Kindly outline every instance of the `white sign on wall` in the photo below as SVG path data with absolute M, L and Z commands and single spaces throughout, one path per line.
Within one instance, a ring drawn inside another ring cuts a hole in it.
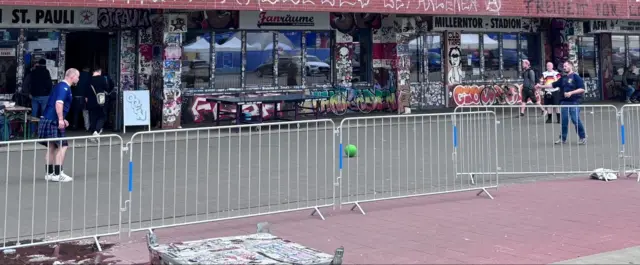
M 476 17 L 454 16 L 434 16 L 432 22 L 432 31 L 444 31 L 448 30 L 461 31 L 473 31 L 508 32 L 536 32 L 539 26 L 539 21 L 530 19 L 531 18 L 507 17 Z
M 330 30 L 330 13 L 326 12 L 321 13 L 317 12 L 297 12 L 275 11 L 241 11 L 240 14 L 239 25 L 240 29 L 257 30 Z
M 148 90 L 124 90 L 123 93 L 123 117 L 124 132 L 126 132 L 126 126 L 148 126 L 150 131 L 151 122 L 150 115 L 150 95 Z
M 10 7 L 6 6 L 0 9 L 0 28 L 97 28 L 97 8 L 59 8 L 19 7 Z

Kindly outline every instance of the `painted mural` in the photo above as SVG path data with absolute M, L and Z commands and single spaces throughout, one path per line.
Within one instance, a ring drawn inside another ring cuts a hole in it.
M 411 39 L 412 35 L 416 34 L 416 23 L 414 18 L 410 17 L 395 18 L 393 22 L 396 42 L 396 55 L 394 67 L 396 75 L 398 107 L 397 112 L 401 114 L 406 112 L 410 112 L 411 102 L 410 75 L 411 75 L 411 59 L 409 47 L 409 42 Z
M 134 90 L 134 79 L 136 63 L 136 45 L 135 32 L 128 30 L 122 31 L 120 37 L 121 41 L 120 52 L 120 86 L 121 90 Z
M 440 82 L 426 82 L 418 84 L 418 83 L 411 84 L 411 107 L 414 108 L 421 109 L 440 108 L 445 106 L 445 86 Z
M 487 103 L 494 102 L 495 98 L 495 93 L 487 93 L 490 98 L 483 98 L 481 92 L 487 85 L 480 85 L 458 85 L 452 86 L 450 91 L 452 103 L 454 106 L 469 105 L 486 105 Z M 515 97 L 516 104 L 520 104 L 522 102 L 521 93 L 519 92 Z M 517 86 L 520 92 L 522 88 L 522 83 L 514 83 L 513 85 Z M 541 94 L 536 92 L 536 98 L 538 102 L 541 102 Z M 496 85 L 496 89 L 500 89 L 500 87 Z M 531 103 L 530 99 L 527 103 Z
M 58 49 L 58 80 L 61 80 L 60 81 L 64 79 L 66 68 L 65 70 L 66 60 L 66 32 L 61 32 L 60 35 Z

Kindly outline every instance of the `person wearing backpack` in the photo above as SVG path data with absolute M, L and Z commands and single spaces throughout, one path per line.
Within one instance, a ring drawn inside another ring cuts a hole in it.
M 544 117 L 546 116 L 546 111 L 539 101 L 537 101 L 535 94 L 536 85 L 538 84 L 539 76 L 537 77 L 536 71 L 531 68 L 529 60 L 525 59 L 522 62 L 522 68 L 523 70 L 522 75 L 523 81 L 521 99 L 521 109 L 520 116 L 525 116 L 525 112 L 526 104 L 529 99 L 541 109 Z
M 89 131 L 94 136 L 99 136 L 104 125 L 105 119 L 104 106 L 106 102 L 106 95 L 107 86 L 103 76 L 101 68 L 95 67 L 92 73 L 90 84 L 84 94 L 85 95 L 86 107 L 89 113 L 90 120 Z M 91 141 L 97 142 L 97 138 L 95 138 Z

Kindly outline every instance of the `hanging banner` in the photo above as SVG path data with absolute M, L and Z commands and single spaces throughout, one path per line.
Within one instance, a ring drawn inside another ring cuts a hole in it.
M 539 22 L 537 19 L 508 17 L 472 17 L 434 16 L 431 24 L 432 31 L 445 31 L 449 30 L 462 31 L 477 31 L 506 32 L 536 32 L 539 26 Z
M 5 7 L 0 9 L 0 28 L 37 28 L 42 29 L 49 28 L 53 29 L 68 28 L 97 28 L 97 9 L 93 8 L 51 8 L 29 7 L 21 7 L 15 8 Z

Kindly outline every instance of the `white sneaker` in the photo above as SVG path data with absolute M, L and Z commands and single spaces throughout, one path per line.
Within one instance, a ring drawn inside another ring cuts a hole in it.
M 50 180 L 56 182 L 69 182 L 73 180 L 71 177 L 61 172 L 61 175 L 51 175 L 51 176 Z
M 94 131 L 92 135 L 93 136 L 95 137 L 93 138 L 91 138 L 90 141 L 95 143 L 99 143 L 99 138 L 97 138 L 101 135 L 99 133 Z
M 46 174 L 45 176 L 45 180 L 49 181 L 50 179 L 51 181 L 54 175 L 52 174 Z

